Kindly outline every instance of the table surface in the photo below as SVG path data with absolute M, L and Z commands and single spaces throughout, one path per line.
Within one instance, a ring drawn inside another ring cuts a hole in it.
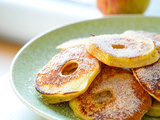
M 12 60 L 17 52 L 19 51 L 22 46 L 23 45 L 18 45 L 14 43 L 13 45 L 13 43 L 5 42 L 5 39 L 4 38 L 0 38 L 0 76 L 2 76 L 9 71 Z
M 25 37 L 31 38 L 37 34 L 36 31 L 34 35 L 28 34 L 27 35 L 29 36 L 25 36 L 25 34 L 23 34 L 24 36 L 24 40 L 21 36 L 20 38 L 21 38 L 23 42 L 15 42 L 15 40 L 19 41 L 20 39 L 17 37 L 13 36 L 13 32 L 12 35 L 8 33 L 7 35 L 5 32 L 5 37 L 7 36 L 11 36 L 15 37 L 12 39 L 11 37 L 5 38 L 6 39 L 0 37 L 0 80 L 1 84 L 0 85 L 0 89 L 3 99 L 0 100 L 0 110 L 3 110 L 3 114 L 1 115 L 1 119 L 6 120 L 31 120 L 45 120 L 45 119 L 35 113 L 28 108 L 24 105 L 20 101 L 16 96 L 12 90 L 9 79 L 9 69 L 12 61 L 14 57 L 18 51 L 29 39 L 27 41 Z M 91 12 L 88 8 L 88 12 L 85 14 L 78 15 L 81 17 L 73 16 L 73 14 L 71 13 L 67 13 L 71 15 L 72 15 L 74 19 L 71 22 L 71 17 L 70 19 L 66 19 L 66 21 L 61 21 L 61 23 L 53 24 L 52 24 L 51 28 L 60 24 L 61 26 L 63 23 L 67 24 L 73 22 L 78 22 L 78 21 L 91 19 L 103 17 L 103 16 L 97 9 L 92 7 L 93 12 L 97 13 L 94 15 L 96 16 L 92 16 L 89 18 L 86 14 L 88 14 Z M 156 16 L 160 17 L 160 9 L 159 4 L 160 6 L 160 0 L 151 0 L 150 6 L 149 7 L 145 13 L 144 15 L 149 16 Z M 87 10 L 86 5 L 81 4 L 82 9 L 85 5 L 85 10 Z M 48 29 L 49 28 L 44 28 L 40 30 Z M 2 27 L 0 27 L 0 31 L 2 31 L 1 28 Z M 75 4 L 71 4 L 70 7 L 73 5 Z M 0 26 L 1 26 L 2 23 L 0 23 Z M 15 0 L 16 2 L 19 0 Z M 6 90 L 5 91 L 5 92 L 2 91 Z M 1 11 L 0 14 L 1 16 Z M 1 37 L 1 32 L 0 35 Z

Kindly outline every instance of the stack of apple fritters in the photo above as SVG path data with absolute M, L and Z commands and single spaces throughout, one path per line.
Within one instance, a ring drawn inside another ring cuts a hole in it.
M 82 119 L 104 119 L 132 119 L 139 120 L 146 113 L 147 115 L 159 117 L 160 116 L 159 112 L 160 90 L 160 74 L 159 47 L 160 37 L 156 34 L 143 31 L 137 31 L 129 30 L 131 31 L 126 31 L 122 34 L 102 35 L 96 36 L 94 35 L 89 38 L 80 39 L 78 39 L 78 43 L 74 39 L 73 45 L 62 44 L 56 48 L 62 48 L 62 51 L 56 55 L 51 59 L 47 65 L 45 65 L 37 75 L 35 86 L 36 90 L 42 95 L 49 104 L 54 104 L 62 102 L 68 101 L 71 108 L 74 112 L 76 116 Z

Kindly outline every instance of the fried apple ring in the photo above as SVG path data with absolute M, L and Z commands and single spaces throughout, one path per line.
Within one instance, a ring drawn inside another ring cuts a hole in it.
M 132 69 L 134 75 L 143 88 L 152 96 L 160 102 L 160 58 L 157 62 L 150 65 L 138 68 L 136 68 Z M 160 52 L 159 55 L 160 57 Z
M 160 53 L 160 35 L 159 35 L 155 33 L 145 31 L 141 30 L 128 30 L 123 33 L 125 34 L 137 34 L 145 36 L 151 39 L 155 42 L 155 46 L 159 53 Z
M 100 63 L 96 58 L 89 54 L 85 48 L 85 45 L 79 45 L 65 49 L 58 54 L 53 57 L 49 62 L 38 74 L 36 80 L 36 85 L 35 87 L 36 89 L 48 103 L 53 104 L 71 100 L 72 99 L 76 97 L 85 92 L 91 83 L 100 71 L 101 67 L 100 68 Z
M 135 78 L 132 73 L 131 73 L 127 70 L 124 69 L 111 67 L 107 66 L 103 66 L 100 73 L 99 74 L 91 84 L 87 91 L 85 93 L 70 101 L 69 102 L 70 107 L 71 107 L 74 112 L 75 115 L 80 118 L 86 120 L 100 120 L 98 119 L 105 120 L 140 120 L 143 115 L 147 112 L 151 105 L 151 98 L 149 94 L 142 88 Z
M 87 43 L 86 46 L 87 51 L 98 59 L 102 62 L 108 65 L 116 67 L 129 68 L 135 68 L 145 66 L 151 64 L 155 62 L 159 59 L 159 56 L 154 44 L 152 40 L 146 37 L 138 35 L 128 34 L 114 34 L 112 35 L 103 35 L 91 37 L 90 38 Z

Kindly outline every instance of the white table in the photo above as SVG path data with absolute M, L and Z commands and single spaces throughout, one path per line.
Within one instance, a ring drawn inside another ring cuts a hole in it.
M 43 120 L 45 119 L 41 117 L 32 111 L 20 102 L 20 101 L 13 92 L 11 87 L 10 84 L 9 77 L 9 73 L 8 73 L 1 77 L 0 78 L 0 88 L 1 94 L 0 105 L 0 109 L 1 113 L 0 118 L 2 120 Z M 65 24 L 71 22 L 76 22 L 80 20 L 86 20 L 90 19 L 99 18 L 103 16 L 95 9 L 91 9 L 96 13 L 94 17 L 93 15 L 89 17 L 87 15 L 85 15 L 91 13 L 91 10 L 88 10 L 86 13 L 86 14 L 82 14 L 75 16 L 77 15 L 73 15 L 73 13 L 67 13 L 71 15 L 72 15 L 73 18 L 68 19 L 68 21 L 61 21 L 59 24 L 57 20 L 57 22 L 56 25 L 64 23 Z M 160 6 L 160 0 L 151 0 L 151 3 L 148 9 L 145 14 L 147 16 L 159 16 L 160 18 L 160 9 L 159 4 Z M 34 35 L 25 34 L 23 35 L 28 35 L 27 37 L 29 38 L 33 36 Z M 9 34 L 7 35 L 14 37 L 18 37 L 13 35 L 11 35 L 13 34 Z M 22 42 L 22 43 L 26 42 L 26 41 L 25 37 Z M 40 31 L 37 31 L 33 34 L 36 34 Z M 39 29 L 41 30 L 45 29 L 43 28 Z M 7 32 L 6 34 L 4 30 L 4 33 L 6 36 Z M 9 28 L 5 28 L 6 30 Z M 87 10 L 87 8 L 84 9 Z M 10 11 L 11 13 L 13 12 L 11 11 Z M 70 21 L 71 19 L 73 20 L 71 21 Z M 16 30 L 15 32 L 17 33 Z M 18 36 L 21 37 L 23 36 Z M 19 0 L 15 0 L 17 1 Z M 11 5 L 10 3 L 9 5 Z M 78 7 L 77 9 L 79 9 Z M 1 22 L 0 24 L 2 24 Z M 17 22 L 16 24 L 18 24 Z M 0 28 L 1 30 L 1 26 Z M 80 17 L 77 17 L 78 16 Z
M 6 74 L 2 77 L 0 79 L 1 84 L 0 85 L 1 96 L 0 101 L 0 112 L 1 110 L 0 119 L 3 120 L 45 120 L 45 119 L 41 117 L 37 114 L 32 111 L 28 108 L 22 103 L 21 102 L 14 93 L 11 87 L 9 79 L 9 73 Z

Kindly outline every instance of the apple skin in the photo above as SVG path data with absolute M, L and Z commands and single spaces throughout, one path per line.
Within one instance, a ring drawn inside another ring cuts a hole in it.
M 97 0 L 97 6 L 99 10 L 100 10 L 103 15 L 107 15 L 120 14 L 143 14 L 147 8 L 150 2 L 150 0 Z

